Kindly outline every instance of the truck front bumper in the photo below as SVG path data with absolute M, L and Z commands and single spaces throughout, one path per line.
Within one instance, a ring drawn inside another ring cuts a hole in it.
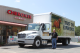
M 19 43 L 27 45 L 32 45 L 34 43 L 34 39 L 28 39 L 20 40 L 19 38 L 18 43 Z

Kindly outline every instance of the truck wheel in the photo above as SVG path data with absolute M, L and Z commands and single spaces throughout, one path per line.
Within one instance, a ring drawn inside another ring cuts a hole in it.
M 68 45 L 68 39 L 66 39 L 66 45 Z
M 68 45 L 68 39 L 64 39 L 62 43 L 64 45 Z
M 20 48 L 21 47 L 24 47 L 25 44 L 21 44 L 19 43 Z
M 70 39 L 68 39 L 68 44 L 70 44 Z
M 33 47 L 40 47 L 41 45 L 41 40 L 38 38 L 37 37 L 34 41 Z

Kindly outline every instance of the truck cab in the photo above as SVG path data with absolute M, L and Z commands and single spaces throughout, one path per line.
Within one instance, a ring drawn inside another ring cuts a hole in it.
M 35 47 L 40 47 L 43 43 L 43 45 L 47 45 L 49 39 L 50 40 L 51 40 L 51 36 L 49 36 L 49 33 L 51 33 L 51 23 L 31 23 L 26 26 L 26 30 L 24 31 L 19 32 L 18 35 L 18 43 L 20 47 L 24 47 L 24 45 L 29 45 L 27 44 L 32 45 Z

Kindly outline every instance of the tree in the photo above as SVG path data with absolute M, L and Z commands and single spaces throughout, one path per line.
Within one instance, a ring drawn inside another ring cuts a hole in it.
M 76 36 L 80 36 L 80 26 L 75 26 L 75 34 Z

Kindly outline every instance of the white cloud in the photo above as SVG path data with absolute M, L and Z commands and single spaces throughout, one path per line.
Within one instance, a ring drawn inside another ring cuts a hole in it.
M 16 0 L 15 2 L 20 2 L 20 0 Z

